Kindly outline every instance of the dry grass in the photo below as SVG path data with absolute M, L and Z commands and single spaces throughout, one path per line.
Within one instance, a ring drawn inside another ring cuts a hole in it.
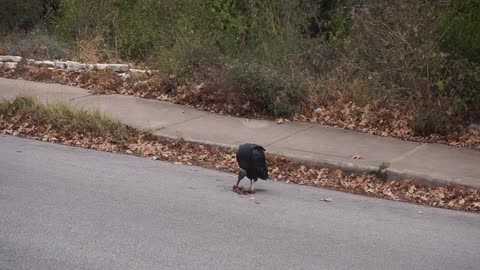
M 124 140 L 130 137 L 131 131 L 124 125 L 119 122 L 107 117 L 96 110 L 92 111 L 81 109 L 75 109 L 71 107 L 66 103 L 61 102 L 53 104 L 44 104 L 31 97 L 25 96 L 20 96 L 11 101 L 3 99 L 0 103 L 0 113 L 3 117 L 19 119 L 17 121 L 32 122 L 41 125 L 45 125 L 52 129 L 58 130 L 64 132 L 74 130 L 78 130 L 96 136 L 102 136 L 106 137 L 111 136 Z
M 116 50 L 106 48 L 106 43 L 101 34 L 95 34 L 90 36 L 86 37 L 75 42 L 74 58 L 79 61 L 88 63 L 111 62 L 116 62 L 120 61 L 118 53 Z

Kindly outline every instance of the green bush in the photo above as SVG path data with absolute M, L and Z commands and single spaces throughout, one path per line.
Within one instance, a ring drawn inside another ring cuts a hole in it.
M 480 15 L 480 2 L 475 0 L 457 0 L 451 2 L 446 10 L 440 18 L 440 24 L 444 32 L 444 36 L 441 41 L 442 49 L 451 54 L 450 60 L 454 63 L 455 73 L 453 79 L 457 84 L 461 81 L 462 85 L 461 92 L 457 95 L 461 98 L 455 103 L 459 104 L 459 110 L 465 111 L 476 112 L 480 111 Z
M 454 0 L 456 1 L 451 1 L 447 9 L 440 18 L 440 23 L 444 31 L 444 37 L 442 40 L 443 47 L 450 52 L 458 54 L 478 63 L 480 63 L 480 1 L 476 0 Z
M 232 90 L 242 93 L 246 97 L 262 108 L 267 110 L 271 115 L 278 117 L 287 117 L 291 115 L 300 103 L 305 91 L 298 82 L 291 80 L 277 74 L 270 70 L 265 69 L 256 64 L 247 64 L 237 63 L 228 69 L 227 74 L 223 75 L 228 78 L 228 82 L 232 85 Z
M 101 0 L 97 1 L 81 0 L 63 0 L 61 6 L 62 13 L 57 24 L 57 33 L 68 39 L 82 39 L 101 34 L 106 42 L 107 47 L 118 49 L 124 57 L 144 58 L 153 54 L 160 49 L 172 49 L 192 40 L 202 39 L 204 43 L 212 43 L 221 54 L 236 58 L 239 53 L 247 51 L 252 52 L 267 59 L 277 52 L 284 53 L 303 44 L 301 38 L 306 36 L 307 28 L 322 28 L 325 36 L 338 36 L 345 27 L 345 21 L 338 11 L 340 1 L 322 0 L 297 1 L 225 0 L 171 0 L 165 1 L 143 0 L 138 1 L 126 0 Z M 324 20 L 330 13 L 328 22 Z
M 19 30 L 26 32 L 34 28 L 39 22 L 48 23 L 48 21 L 57 10 L 58 8 L 59 0 L 24 0 L 20 1 L 14 0 L 2 0 L 0 6 L 0 32 L 9 32 Z
M 458 130 L 459 124 L 458 119 L 444 112 L 449 108 L 443 108 L 437 104 L 431 102 L 418 107 L 415 111 L 413 119 L 411 125 L 413 131 L 415 135 L 420 136 L 428 136 L 432 134 L 448 135 L 450 133 Z

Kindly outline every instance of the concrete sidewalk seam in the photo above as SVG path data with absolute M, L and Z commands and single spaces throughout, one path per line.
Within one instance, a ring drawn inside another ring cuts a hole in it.
M 390 163 L 393 163 L 398 162 L 415 153 L 428 147 L 428 145 L 427 143 L 423 143 L 423 144 L 417 147 L 391 160 L 390 159 Z
M 200 116 L 194 117 L 184 121 L 177 123 L 172 124 L 170 125 L 166 125 L 164 126 L 153 130 L 153 132 L 159 131 L 164 129 L 173 127 L 179 125 L 187 123 L 191 121 L 199 119 L 206 116 L 210 115 L 210 112 L 206 112 L 206 113 Z
M 88 94 L 86 95 L 81 96 L 77 97 L 74 97 L 67 100 L 68 102 L 76 100 L 87 97 L 92 96 L 94 95 L 92 94 Z
M 279 142 L 280 142 L 293 136 L 297 135 L 310 129 L 314 127 L 312 126 L 314 125 L 310 126 L 299 131 L 284 137 L 273 142 L 265 145 L 265 147 L 267 147 Z
M 325 153 L 321 153 L 312 151 L 297 149 L 290 148 L 286 147 L 283 148 L 286 150 L 287 150 L 299 152 L 312 154 L 319 155 L 329 156 L 333 157 L 342 158 L 351 158 L 350 156 L 336 155 L 329 154 Z

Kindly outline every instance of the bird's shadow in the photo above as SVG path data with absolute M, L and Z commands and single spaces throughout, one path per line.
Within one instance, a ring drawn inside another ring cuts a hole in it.
M 267 189 L 261 188 L 254 188 L 256 189 L 252 192 L 250 191 L 248 187 L 244 187 L 240 186 L 238 189 L 235 185 L 233 188 L 234 191 L 238 193 L 242 193 L 243 195 L 250 194 L 254 194 L 263 193 L 267 192 Z
M 255 191 L 251 194 L 259 193 L 263 193 L 267 192 L 267 189 L 259 188 L 255 188 Z

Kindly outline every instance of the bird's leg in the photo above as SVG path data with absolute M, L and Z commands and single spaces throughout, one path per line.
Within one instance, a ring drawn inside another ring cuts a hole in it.
M 238 187 L 240 182 L 246 175 L 247 174 L 245 170 L 241 168 L 240 167 L 238 174 L 238 179 L 237 184 L 236 186 Z
M 251 179 L 250 182 L 250 192 L 253 193 L 255 192 L 254 188 L 255 182 L 255 180 Z

